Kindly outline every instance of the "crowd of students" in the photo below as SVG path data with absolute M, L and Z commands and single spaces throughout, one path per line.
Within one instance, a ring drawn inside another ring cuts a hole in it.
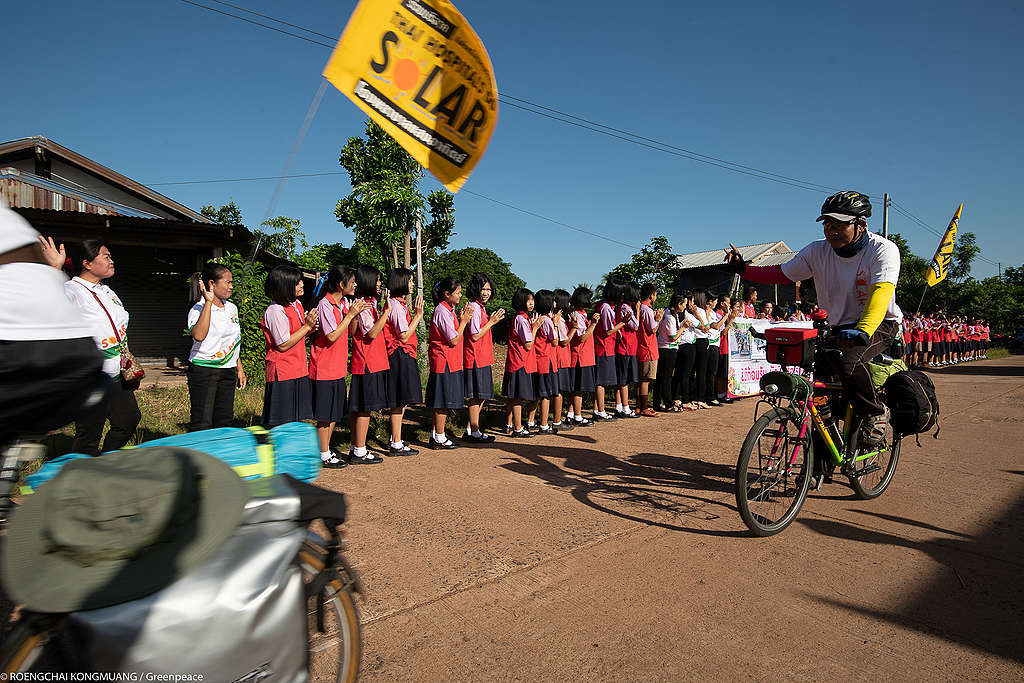
M 903 317 L 902 331 L 908 365 L 935 368 L 986 358 L 992 330 L 986 320 L 961 316 L 946 316 L 941 310 L 927 315 L 922 314 Z

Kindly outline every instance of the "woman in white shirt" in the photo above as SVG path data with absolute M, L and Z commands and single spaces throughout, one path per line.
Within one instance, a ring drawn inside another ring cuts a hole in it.
M 103 358 L 103 371 L 113 379 L 113 385 L 106 401 L 90 414 L 75 422 L 76 432 L 72 447 L 74 451 L 95 456 L 101 453 L 121 449 L 133 437 L 141 415 L 134 393 L 139 385 L 126 383 L 121 376 L 121 351 L 128 348 L 126 336 L 129 322 L 129 315 L 120 299 L 103 281 L 115 274 L 114 260 L 107 246 L 98 240 L 86 240 L 79 245 L 73 245 L 69 250 L 70 269 L 74 277 L 64 284 L 65 293 L 79 307 Z M 101 449 L 100 440 L 104 425 L 109 419 L 110 427 Z
M 210 262 L 201 271 L 193 276 L 191 299 L 198 299 L 187 314 L 187 326 L 193 340 L 189 356 L 190 367 L 187 375 L 191 412 L 189 431 L 197 431 L 211 428 L 228 427 L 232 425 L 235 387 L 245 388 L 246 376 L 239 360 L 241 333 L 237 307 L 228 300 L 233 291 L 233 275 L 226 266 Z
M 685 300 L 682 294 L 674 293 L 658 325 L 657 338 L 659 350 L 658 366 L 654 392 L 654 406 L 656 410 L 665 411 L 679 412 L 679 408 L 674 404 L 672 392 L 673 378 L 678 351 L 679 339 L 686 328 L 681 328 L 677 316 L 683 312 L 685 305 Z

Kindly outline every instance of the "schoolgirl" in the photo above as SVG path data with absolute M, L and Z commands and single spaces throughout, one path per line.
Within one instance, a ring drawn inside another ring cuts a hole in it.
M 192 278 L 191 299 L 198 299 L 187 314 L 187 327 L 193 340 L 189 355 L 189 368 L 187 378 L 190 402 L 190 414 L 189 431 L 197 431 L 215 427 L 230 427 L 233 419 L 235 387 L 245 388 L 246 378 L 242 365 L 238 362 L 241 343 L 241 335 L 237 307 L 228 300 L 233 291 L 233 275 L 226 266 L 211 262 Z
M 417 339 L 416 328 L 423 316 L 424 303 L 421 294 L 415 298 L 414 312 L 410 313 L 404 297 L 413 293 L 413 271 L 405 268 L 396 268 L 391 271 L 388 281 L 388 289 L 390 293 L 390 304 L 387 324 L 383 329 L 389 362 L 388 394 L 390 413 L 391 442 L 387 454 L 391 456 L 413 456 L 419 452 L 405 444 L 402 437 L 402 427 L 406 406 L 422 403 L 423 399 L 417 357 Z
M 617 389 L 620 384 L 616 366 L 616 334 L 625 325 L 625 321 L 617 321 L 616 308 L 621 302 L 623 294 L 623 286 L 613 279 L 607 279 L 602 292 L 602 298 L 598 303 L 596 312 L 599 316 L 597 328 L 595 332 L 595 357 L 596 363 L 594 420 L 609 421 L 617 418 L 606 412 L 605 399 L 606 387 L 613 387 Z
M 355 296 L 366 304 L 366 308 L 349 324 L 352 337 L 349 404 L 351 419 L 351 448 L 348 461 L 352 464 L 378 464 L 382 462 L 382 458 L 369 451 L 366 446 L 371 411 L 390 407 L 388 388 L 390 369 L 388 361 L 386 340 L 383 331 L 388 322 L 391 303 L 386 292 L 382 292 L 380 271 L 373 267 L 361 265 L 356 270 L 355 279 L 356 283 Z M 378 312 L 378 296 L 384 303 Z
M 695 291 L 689 312 L 697 321 L 695 328 L 694 392 L 692 395 L 694 406 L 701 409 L 706 409 L 710 407 L 707 401 L 707 374 L 709 362 L 709 325 L 707 305 L 708 301 L 708 293 L 703 291 Z
M 504 318 L 505 310 L 500 308 L 488 317 L 485 306 L 494 296 L 494 285 L 488 274 L 475 273 L 466 289 L 472 314 L 466 330 L 463 348 L 465 393 L 468 405 L 468 421 L 464 440 L 477 443 L 491 443 L 495 438 L 481 431 L 480 416 L 485 399 L 494 398 L 492 367 L 494 362 L 492 332 L 492 327 Z
M 103 358 L 103 371 L 113 379 L 110 391 L 102 404 L 75 422 L 75 437 L 71 448 L 76 452 L 96 456 L 103 452 L 120 449 L 134 436 L 141 414 L 135 395 L 138 383 L 128 383 L 122 378 L 120 363 L 122 349 L 127 349 L 126 335 L 129 323 L 129 314 L 124 305 L 111 288 L 101 283 L 115 274 L 114 259 L 107 246 L 98 240 L 86 240 L 79 245 L 71 245 L 68 250 L 72 278 L 64 283 L 65 294 L 79 308 Z M 104 426 L 109 419 L 110 425 L 101 450 L 100 441 Z
M 639 327 L 637 315 L 637 307 L 640 297 L 639 285 L 633 281 L 624 285 L 621 290 L 621 298 L 616 311 L 616 321 L 623 324 L 616 336 L 615 350 L 616 358 L 616 371 L 618 383 L 617 392 L 616 416 L 622 418 L 633 418 L 640 417 L 639 413 L 632 411 L 629 405 L 629 385 L 639 379 L 637 359 L 638 343 L 636 334 Z
M 433 449 L 452 449 L 457 447 L 447 435 L 445 430 L 448 411 L 463 407 L 465 390 L 463 374 L 463 335 L 473 312 L 469 306 L 464 307 L 459 315 L 455 310 L 462 297 L 462 286 L 458 279 L 450 276 L 442 279 L 434 285 L 433 296 L 435 307 L 429 331 L 429 355 L 430 375 L 428 380 L 426 404 L 433 409 L 433 429 L 429 447 Z
M 673 390 L 674 373 L 677 362 L 679 342 L 685 328 L 681 327 L 678 316 L 684 312 L 685 300 L 682 294 L 674 293 L 670 298 L 668 307 L 663 309 L 657 330 L 658 359 L 657 372 L 654 389 L 654 408 L 663 412 L 680 412 L 680 408 L 675 405 Z
M 511 303 L 516 314 L 509 327 L 509 337 L 504 377 L 502 385 L 502 394 L 508 398 L 506 433 L 514 437 L 525 438 L 534 436 L 522 423 L 522 408 L 524 402 L 532 402 L 536 397 L 536 393 L 534 376 L 537 371 L 537 359 L 533 349 L 537 332 L 544 321 L 534 313 L 535 303 L 533 294 L 530 289 L 520 288 L 515 292 Z
M 540 320 L 540 326 L 534 334 L 533 352 L 536 359 L 536 372 L 533 377 L 535 390 L 535 401 L 531 406 L 526 429 L 532 430 L 535 426 L 539 428 L 538 434 L 551 434 L 556 432 L 548 423 L 551 399 L 559 394 L 558 382 L 557 347 L 557 329 L 555 321 L 551 315 L 554 303 L 553 291 L 545 289 L 536 291 L 534 311 Z M 535 419 L 539 409 L 539 424 L 535 424 Z
M 306 312 L 298 299 L 305 293 L 300 271 L 292 266 L 280 265 L 274 267 L 266 276 L 265 291 L 271 303 L 266 310 L 261 323 L 266 343 L 266 381 L 262 421 L 263 425 L 269 427 L 300 420 L 309 419 L 313 416 L 311 383 L 309 379 L 305 339 L 317 329 L 318 315 L 316 309 Z
M 589 320 L 586 312 L 592 307 L 592 291 L 585 287 L 576 287 L 570 299 L 571 310 L 567 324 L 571 329 L 571 337 L 569 341 L 569 374 L 571 398 L 571 404 L 567 413 L 567 423 L 576 426 L 592 426 L 593 422 L 582 416 L 583 394 L 595 392 L 596 365 L 594 333 L 597 327 L 599 317 L 596 312 Z
M 657 413 L 648 403 L 651 384 L 657 379 L 659 355 L 657 332 L 665 311 L 659 310 L 656 314 L 652 307 L 658 295 L 657 287 L 652 283 L 645 283 L 641 288 L 639 294 L 640 299 L 637 318 L 638 324 L 636 335 L 637 343 L 637 356 L 639 381 L 638 388 L 637 411 L 640 416 L 656 417 Z
M 718 406 L 722 405 L 717 396 L 716 381 L 720 359 L 720 348 L 722 329 L 726 322 L 726 316 L 718 311 L 719 296 L 709 292 L 705 309 L 708 325 L 708 339 L 709 343 L 705 382 L 705 397 L 704 402 L 712 406 Z
M 702 323 L 699 317 L 699 310 L 695 304 L 695 294 L 691 291 L 682 292 L 684 312 L 677 315 L 680 332 L 675 371 L 673 377 L 673 397 L 678 397 L 672 405 L 683 411 L 693 411 L 699 408 L 696 402 L 701 393 L 694 386 L 699 346 L 706 355 L 706 336 L 703 343 L 698 344 L 698 337 L 702 334 L 701 329 Z
M 567 290 L 557 288 L 553 290 L 554 298 L 554 312 L 557 316 L 555 324 L 557 335 L 556 355 L 558 368 L 558 387 L 559 393 L 554 397 L 552 411 L 555 419 L 551 426 L 558 430 L 572 430 L 575 426 L 563 420 L 564 396 L 572 392 L 572 384 L 570 370 L 571 361 L 570 342 L 576 332 L 575 328 L 570 330 L 566 321 L 571 314 L 570 296 Z
M 309 376 L 313 386 L 313 416 L 317 423 L 317 432 L 322 466 L 328 468 L 341 468 L 347 465 L 346 459 L 331 450 L 330 443 L 336 423 L 348 413 L 346 394 L 346 377 L 348 373 L 350 324 L 369 306 L 365 301 L 357 300 L 350 305 L 348 298 L 355 293 L 355 270 L 344 266 L 336 265 L 331 268 L 320 286 L 319 299 L 316 310 L 319 329 L 310 349 Z

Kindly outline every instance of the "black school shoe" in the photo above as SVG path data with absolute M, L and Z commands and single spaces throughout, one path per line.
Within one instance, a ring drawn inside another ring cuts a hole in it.
M 593 426 L 593 421 L 580 417 L 576 417 L 571 420 L 567 421 L 575 427 L 586 427 Z
M 428 441 L 428 448 L 435 450 L 451 450 L 459 447 L 449 438 L 447 438 L 445 443 L 439 443 L 431 436 Z
M 525 428 L 518 431 L 513 430 L 510 435 L 511 437 L 516 438 L 531 438 L 535 435 L 530 432 Z
M 635 411 L 625 412 L 627 411 L 616 411 L 616 416 L 623 419 L 629 419 L 642 417 L 639 413 Z
M 413 456 L 419 454 L 418 450 L 411 448 L 407 445 L 405 445 L 401 448 L 395 448 L 389 445 L 389 449 L 385 454 L 392 457 L 399 456 Z
M 335 451 L 332 451 L 330 459 L 324 460 L 321 456 L 321 467 L 327 469 L 340 469 L 348 466 L 346 459 Z
M 552 423 L 551 427 L 559 431 L 570 431 L 574 429 L 573 421 L 566 419 L 561 422 L 556 424 Z
M 366 455 L 361 457 L 354 454 L 354 452 L 350 452 L 348 458 L 349 464 L 357 465 L 364 464 L 378 464 L 383 462 L 383 458 L 372 452 L 367 450 Z
M 471 443 L 487 444 L 495 441 L 494 435 L 482 434 L 478 437 L 471 434 L 465 434 L 462 438 L 463 441 Z M 505 433 L 510 433 L 515 430 L 510 430 Z
M 608 413 L 601 415 L 595 412 L 592 416 L 593 423 L 600 422 L 609 422 L 614 421 L 618 418 L 614 414 Z

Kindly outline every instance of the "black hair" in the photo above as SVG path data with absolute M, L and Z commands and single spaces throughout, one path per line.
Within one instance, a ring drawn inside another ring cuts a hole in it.
M 808 315 L 812 313 L 814 306 L 814 302 L 810 301 L 805 301 L 801 303 L 800 308 L 801 312 Z
M 355 276 L 355 270 L 350 267 L 337 264 L 330 268 L 320 289 L 317 298 L 317 303 L 325 296 L 338 290 L 346 283 Z
M 84 271 L 83 261 L 91 261 L 98 257 L 100 251 L 106 244 L 100 240 L 88 239 L 80 243 L 69 245 L 67 249 L 67 256 L 70 262 L 69 270 L 71 275 L 78 276 Z
M 708 300 L 708 292 L 697 290 L 692 293 L 692 297 L 693 304 L 696 308 L 701 309 L 705 308 L 706 304 Z
M 554 300 L 554 295 L 553 291 L 546 289 L 540 289 L 534 294 L 535 306 L 535 311 L 540 315 L 546 315 L 552 312 Z
M 388 276 L 387 285 L 391 297 L 401 297 L 410 294 L 411 290 L 411 279 L 414 274 L 412 270 L 405 268 L 394 268 Z
M 639 295 L 640 299 L 638 300 L 646 300 L 653 294 L 657 293 L 658 289 L 657 284 L 649 282 L 643 284 L 640 289 Z
M 602 299 L 609 303 L 614 304 L 621 303 L 623 288 L 621 284 L 613 278 L 609 278 L 606 282 L 602 290 Z
M 588 287 L 579 286 L 574 289 L 571 298 L 571 303 L 574 309 L 587 310 L 592 306 L 593 300 L 593 293 Z
M 685 301 L 685 294 L 677 292 L 671 296 L 668 308 L 671 310 L 677 306 Z
M 480 300 L 482 295 L 481 293 L 485 284 L 490 285 L 491 293 L 491 301 L 496 297 L 496 289 L 492 280 L 488 274 L 480 272 L 473 274 L 467 288 L 467 298 L 471 301 L 475 302 Z
M 705 308 L 707 303 L 714 300 L 717 305 L 717 300 L 720 298 L 718 294 L 709 290 L 704 292 L 705 296 Z
M 570 297 L 568 291 L 560 288 L 553 289 L 554 299 L 554 307 L 553 312 L 562 311 L 564 315 L 568 310 L 570 306 Z
M 380 271 L 374 267 L 365 265 L 361 265 L 357 267 L 355 274 L 356 278 L 356 289 L 355 296 L 359 298 L 375 298 L 377 295 L 377 285 L 378 281 L 381 277 Z
M 533 292 L 527 288 L 519 288 L 512 297 L 511 304 L 512 308 L 518 313 L 527 311 L 527 301 L 534 296 Z
M 757 293 L 757 288 L 751 285 L 746 285 L 743 290 L 743 300 L 747 301 L 752 293 Z
M 640 299 L 640 287 L 638 283 L 634 282 L 629 282 L 622 286 L 622 294 L 620 303 L 628 303 L 636 305 Z
M 448 276 L 443 278 L 435 283 L 432 291 L 434 304 L 439 304 L 445 299 L 446 295 L 455 291 L 461 286 L 461 281 L 457 278 L 453 276 Z
M 295 289 L 301 278 L 301 273 L 297 268 L 287 265 L 277 265 L 271 269 L 267 275 L 264 287 L 266 294 L 271 301 L 282 306 L 289 306 L 296 300 Z
M 202 291 L 199 286 L 200 282 L 209 288 L 211 281 L 217 281 L 223 278 L 225 274 L 231 272 L 227 266 L 212 261 L 206 263 L 201 272 L 194 273 L 190 279 L 189 288 L 189 293 L 190 301 L 194 302 L 202 297 Z

